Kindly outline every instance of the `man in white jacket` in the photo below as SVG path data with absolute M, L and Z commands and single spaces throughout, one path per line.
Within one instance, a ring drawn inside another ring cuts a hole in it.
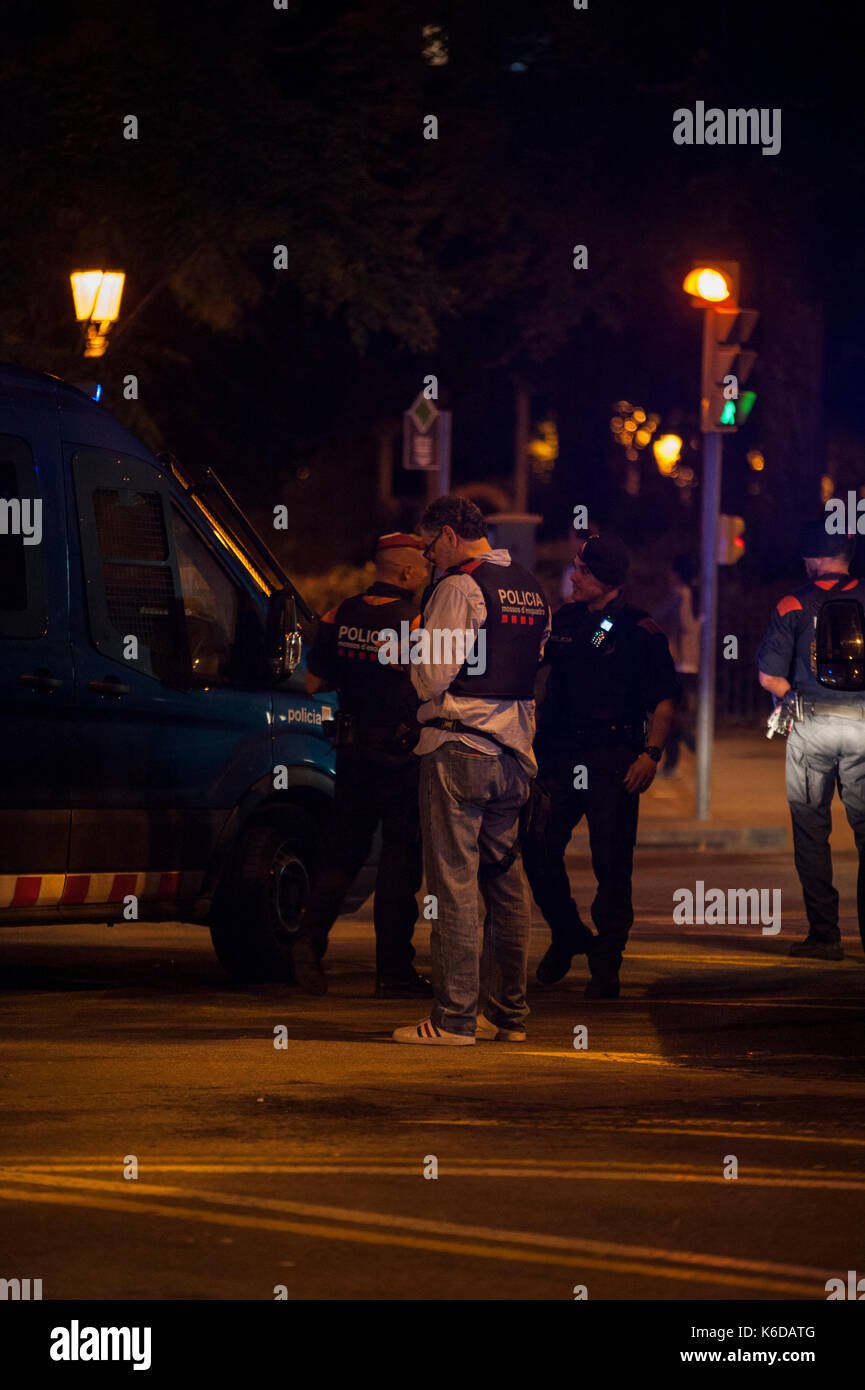
M 518 847 L 519 817 L 537 768 L 532 748 L 534 733 L 534 680 L 550 627 L 550 609 L 537 578 L 512 560 L 508 550 L 490 548 L 486 522 L 478 508 L 466 499 L 448 495 L 429 505 L 418 529 L 441 576 L 426 598 L 422 622 L 430 640 L 412 655 L 411 678 L 419 699 L 420 813 L 427 892 L 432 895 L 431 946 L 435 1003 L 428 1019 L 394 1032 L 397 1043 L 471 1046 L 477 1037 L 516 1042 L 525 1039 L 527 955 L 532 908 Z M 478 946 L 477 887 L 485 902 L 483 974 L 488 1000 L 484 1013 L 477 1018 L 481 973 Z

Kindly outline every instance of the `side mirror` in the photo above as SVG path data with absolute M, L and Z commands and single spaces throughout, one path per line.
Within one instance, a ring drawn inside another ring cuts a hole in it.
M 279 590 L 272 593 L 269 600 L 267 619 L 267 656 L 270 673 L 274 680 L 282 681 L 295 672 L 300 661 L 302 650 L 302 639 L 297 620 L 297 604 L 294 596 L 287 597 L 285 590 Z
M 298 625 L 296 600 L 293 595 L 288 603 L 289 617 L 289 628 L 285 652 L 285 664 L 288 675 L 294 674 L 300 662 L 302 651 L 302 637 Z
M 865 622 L 862 605 L 856 600 L 832 599 L 822 605 L 817 623 L 816 644 L 817 678 L 823 686 L 843 691 L 859 691 L 865 689 Z

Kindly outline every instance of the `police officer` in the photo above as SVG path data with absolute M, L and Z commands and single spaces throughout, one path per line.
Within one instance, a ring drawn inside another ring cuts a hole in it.
M 323 994 L 328 986 L 321 962 L 326 951 L 328 934 L 350 885 L 368 857 L 377 825 L 382 824 L 382 849 L 375 883 L 376 998 L 430 997 L 433 987 L 413 967 L 412 937 L 417 916 L 416 893 L 420 887 L 422 871 L 418 808 L 418 761 L 411 752 L 418 735 L 416 718 L 417 702 L 407 670 L 379 661 L 379 631 L 387 628 L 406 635 L 420 623 L 419 597 L 431 573 L 420 536 L 393 532 L 378 539 L 375 556 L 376 580 L 366 592 L 350 597 L 324 615 L 307 661 L 306 691 L 311 694 L 334 688 L 339 692 L 333 830 L 325 861 L 317 876 L 293 951 L 295 980 L 306 993 Z
M 865 605 L 865 585 L 848 574 L 856 539 L 827 534 L 823 519 L 804 525 L 800 537 L 800 548 L 809 582 L 781 599 L 775 608 L 757 656 L 760 685 L 782 701 L 793 690 L 801 697 L 802 719 L 795 722 L 789 733 L 786 754 L 786 790 L 791 813 L 796 867 L 802 887 L 809 928 L 807 938 L 790 946 L 790 955 L 839 961 L 844 955 L 838 923 L 838 892 L 834 889 L 830 847 L 831 805 L 837 781 L 860 856 L 859 925 L 865 945 L 865 895 L 863 891 L 863 861 L 865 857 L 865 696 L 834 690 L 818 684 L 815 634 L 820 608 L 832 598 L 856 599 Z
M 533 895 L 551 930 L 552 943 L 535 971 L 541 983 L 552 984 L 567 975 L 574 954 L 587 953 L 592 976 L 584 994 L 590 998 L 617 998 L 619 993 L 619 968 L 633 918 L 631 878 L 640 796 L 652 783 L 670 728 L 680 689 L 665 636 L 648 613 L 625 602 L 622 592 L 629 561 L 621 539 L 608 534 L 590 537 L 578 551 L 572 583 L 573 600 L 555 613 L 544 664 L 550 667 L 545 698 L 539 708 L 535 750 L 540 768 L 523 829 L 523 857 Z M 591 910 L 597 936 L 583 922 L 572 896 L 564 858 L 573 828 L 586 815 L 597 890 Z

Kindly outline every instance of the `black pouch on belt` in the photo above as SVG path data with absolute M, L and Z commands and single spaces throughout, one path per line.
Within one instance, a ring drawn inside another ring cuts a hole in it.
M 548 825 L 551 807 L 551 798 L 549 792 L 537 779 L 532 785 L 530 794 L 520 813 L 520 838 L 543 838 Z

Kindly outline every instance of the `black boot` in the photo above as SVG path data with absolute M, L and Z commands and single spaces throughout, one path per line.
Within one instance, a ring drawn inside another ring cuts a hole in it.
M 293 970 L 295 982 L 304 993 L 318 996 L 327 994 L 327 980 L 321 962 L 321 954 L 311 938 L 301 934 L 296 940 L 292 949 Z
M 591 979 L 584 990 L 584 997 L 591 999 L 615 999 L 619 997 L 620 989 L 618 973 L 608 973 L 593 973 Z
M 555 934 L 547 951 L 537 966 L 536 977 L 542 984 L 553 984 L 562 979 L 568 972 L 574 955 L 588 953 L 594 940 L 592 933 L 579 918 L 573 929 Z

